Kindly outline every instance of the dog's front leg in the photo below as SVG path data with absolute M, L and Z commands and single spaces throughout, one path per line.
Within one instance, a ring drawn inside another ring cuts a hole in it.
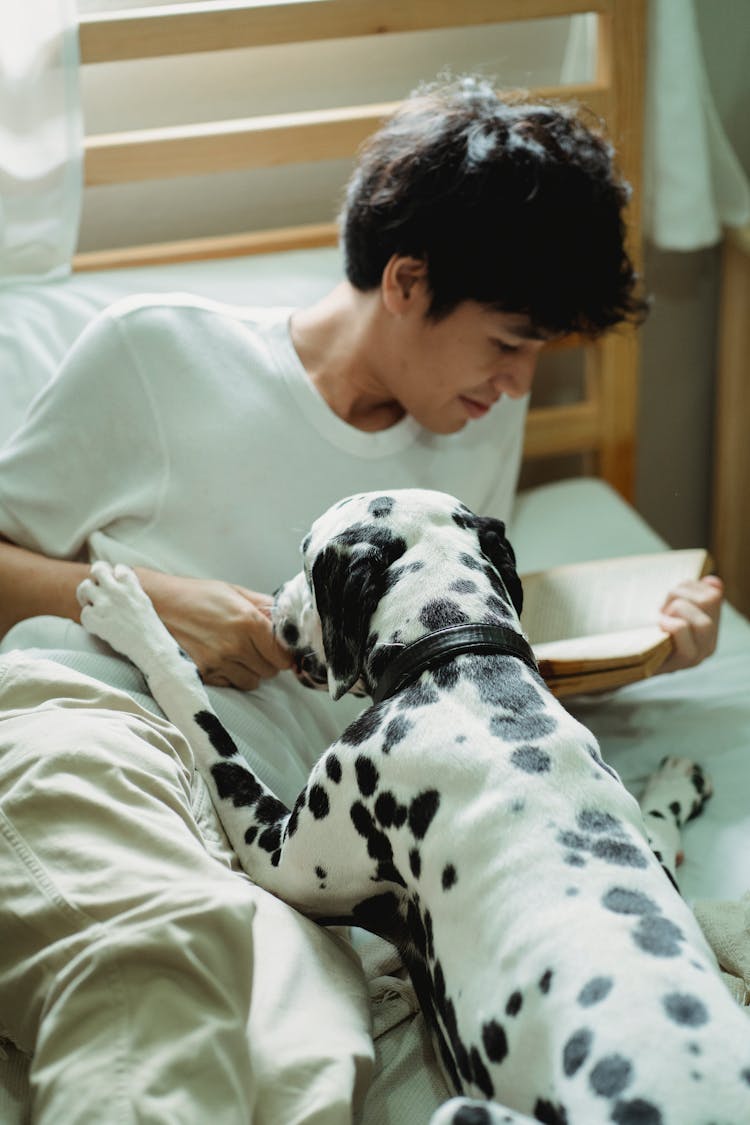
M 196 765 L 207 784 L 220 820 L 244 870 L 255 882 L 302 910 L 311 914 L 345 916 L 363 896 L 356 889 L 369 886 L 372 862 L 361 840 L 362 868 L 360 874 L 350 848 L 346 855 L 347 870 L 356 872 L 352 881 L 333 878 L 342 858 L 340 842 L 351 834 L 351 823 L 346 822 L 346 806 L 330 811 L 324 793 L 325 765 L 316 766 L 305 790 L 301 793 L 291 814 L 251 769 L 214 712 L 196 668 L 165 627 L 132 569 L 98 562 L 92 566 L 90 575 L 78 588 L 82 625 L 127 657 L 140 669 L 155 701 L 192 747 Z
M 129 658 L 143 674 L 153 698 L 189 743 L 223 825 L 244 869 L 255 881 L 271 890 L 278 880 L 273 861 L 290 812 L 254 774 L 214 712 L 194 663 L 180 648 L 162 622 L 131 568 L 99 562 L 92 565 L 90 575 L 78 588 L 82 624 L 90 632 L 107 642 L 112 648 Z

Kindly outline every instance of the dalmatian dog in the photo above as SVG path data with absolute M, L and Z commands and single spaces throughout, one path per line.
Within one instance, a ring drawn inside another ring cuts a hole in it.
M 303 570 L 278 591 L 273 612 L 276 633 L 293 651 L 299 679 L 338 698 L 350 690 L 371 696 L 372 702 L 319 759 L 291 812 L 256 777 L 215 715 L 194 666 L 179 650 L 129 568 L 96 563 L 79 589 L 83 625 L 136 663 L 168 718 L 188 737 L 231 842 L 250 878 L 321 923 L 348 922 L 368 929 L 397 944 L 423 1007 L 446 1078 L 457 1094 L 436 1112 L 431 1125 L 492 1125 L 537 1122 L 559 1125 L 746 1125 L 750 1120 L 750 1025 L 720 979 L 714 956 L 666 869 L 674 862 L 682 822 L 699 811 L 708 791 L 699 769 L 671 758 L 647 790 L 645 810 L 663 862 L 652 851 L 641 808 L 602 758 L 594 738 L 546 689 L 519 623 L 522 591 L 502 522 L 475 515 L 451 496 L 419 489 L 350 496 L 318 518 L 302 545 Z

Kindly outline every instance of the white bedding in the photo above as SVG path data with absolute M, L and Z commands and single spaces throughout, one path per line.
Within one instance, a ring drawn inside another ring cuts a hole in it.
M 689 825 L 685 835 L 686 860 L 680 872 L 680 886 L 688 899 L 739 899 L 750 887 L 750 624 L 730 608 L 725 609 L 718 652 L 698 669 L 654 679 L 609 695 L 568 701 L 571 708 L 598 736 L 605 756 L 637 796 L 646 778 L 666 753 L 694 757 L 711 772 L 716 790 L 702 817 Z M 97 308 L 128 292 L 186 290 L 234 303 L 284 304 L 304 302 L 325 291 L 339 274 L 337 251 L 303 251 L 261 258 L 85 275 L 44 287 L 0 291 L 0 441 L 13 429 L 31 395 L 48 379 L 63 352 Z M 662 549 L 665 544 L 609 487 L 595 480 L 576 480 L 538 488 L 519 497 L 510 532 L 521 571 L 568 562 Z M 421 1124 L 446 1093 L 432 1063 L 423 1025 L 408 988 L 391 978 L 374 983 L 376 1030 L 383 1032 L 378 1040 L 378 1074 L 359 1120 L 362 1125 Z M 137 693 L 143 687 L 133 668 L 107 653 L 73 624 L 42 618 L 14 629 L 0 648 L 34 645 L 84 671 Z M 12 1125 L 23 1120 L 25 1070 L 14 1053 L 0 1069 L 0 1124 Z M 283 764 L 252 762 L 270 785 L 289 801 L 303 783 L 309 762 L 289 754 Z M 218 708 L 241 742 L 252 744 L 253 709 L 239 705 L 233 692 L 219 688 L 213 695 Z M 372 946 L 360 945 L 375 974 L 382 972 Z

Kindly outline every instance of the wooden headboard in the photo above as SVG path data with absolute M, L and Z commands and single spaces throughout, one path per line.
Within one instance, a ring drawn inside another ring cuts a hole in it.
M 80 17 L 81 65 L 349 37 L 382 36 L 403 32 L 504 23 L 593 12 L 597 21 L 597 55 L 593 82 L 532 89 L 542 96 L 582 101 L 605 120 L 633 194 L 628 216 L 631 255 L 640 269 L 641 158 L 645 41 L 645 0 L 409 0 L 304 0 L 300 2 L 243 3 L 239 0 L 203 0 L 154 8 L 104 13 Z M 350 157 L 397 103 L 377 103 L 297 112 L 89 136 L 85 140 L 85 184 L 95 186 Z M 562 405 L 535 406 L 529 413 L 525 450 L 527 459 L 584 454 L 594 472 L 610 482 L 627 500 L 633 498 L 638 365 L 637 332 L 621 327 L 594 344 L 584 344 L 583 387 L 580 400 Z M 249 254 L 336 244 L 335 223 L 318 223 L 226 236 L 82 253 L 73 262 L 77 271 Z

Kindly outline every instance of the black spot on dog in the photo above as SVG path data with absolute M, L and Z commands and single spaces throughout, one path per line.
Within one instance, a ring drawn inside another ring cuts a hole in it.
M 498 617 L 503 621 L 509 621 L 511 616 L 508 610 L 507 603 L 495 593 L 487 597 L 485 604 L 490 616 L 490 621 L 487 623 L 493 623 Z
M 206 734 L 212 746 L 221 757 L 228 758 L 238 753 L 237 746 L 216 715 L 206 710 L 201 710 L 194 714 L 194 721 Z
M 359 745 L 376 733 L 383 721 L 383 708 L 371 707 L 358 716 L 345 730 L 338 741 L 350 745 Z
M 336 784 L 340 783 L 342 775 L 342 768 L 339 758 L 333 753 L 329 753 L 325 760 L 325 768 L 328 778 Z
M 539 774 L 547 772 L 551 769 L 552 760 L 549 754 L 534 745 L 525 745 L 514 749 L 511 755 L 511 763 L 517 768 L 529 774 Z M 490 724 L 492 729 L 494 720 Z M 491 733 L 496 733 L 493 729 Z
M 645 868 L 648 864 L 648 860 L 644 853 L 634 845 L 625 840 L 614 838 L 604 837 L 594 841 L 590 850 L 595 857 L 602 859 L 611 864 L 616 865 L 640 868 Z
M 275 851 L 279 846 L 281 839 L 281 825 L 276 825 L 265 829 L 260 835 L 257 842 L 259 847 L 265 851 L 270 853 Z
M 248 846 L 252 844 L 257 836 L 258 830 L 258 826 L 250 826 L 246 831 L 244 835 L 244 841 Z
M 271 855 L 271 865 L 276 868 L 279 865 L 281 857 L 281 849 L 279 848 Z
M 287 823 L 286 830 L 287 836 L 292 836 L 296 832 L 298 825 L 299 814 L 306 804 L 306 794 L 304 789 L 298 796 L 291 814 Z
M 421 872 L 421 857 L 418 849 L 415 848 L 410 850 L 409 857 L 410 868 L 413 875 L 416 879 L 419 879 Z
M 255 815 L 259 822 L 265 824 L 271 824 L 277 821 L 287 813 L 286 806 L 276 798 L 267 794 L 260 798 L 256 806 Z
M 581 868 L 586 866 L 586 859 L 579 853 L 576 852 L 567 854 L 564 858 L 564 861 L 567 865 Z
M 262 787 L 246 767 L 230 763 L 218 763 L 211 767 L 211 773 L 216 785 L 218 795 L 223 800 L 231 797 L 234 807 L 248 807 L 254 805 L 262 793 Z
M 631 1063 L 620 1055 L 614 1054 L 601 1059 L 593 1068 L 589 1076 L 590 1084 L 595 1093 L 603 1097 L 613 1098 L 620 1094 L 632 1080 L 633 1070 Z
M 418 839 L 423 839 L 440 805 L 440 794 L 435 790 L 426 790 L 417 796 L 410 804 L 408 816 L 409 827 L 413 835 Z
M 319 865 L 315 867 L 315 873 L 319 880 L 323 880 L 327 878 L 327 871 Z
M 429 706 L 435 704 L 439 698 L 438 692 L 433 684 L 429 683 L 419 682 L 412 684 L 399 695 L 399 707 L 404 710 L 408 710 L 424 706 Z
M 650 810 L 647 815 L 657 818 L 662 819 L 666 819 L 661 811 L 657 810 Z
M 681 817 L 682 811 L 680 801 L 674 801 L 670 803 L 669 808 L 673 815 L 676 823 L 678 827 L 681 826 L 682 821 Z
M 458 578 L 450 583 L 448 589 L 459 594 L 472 594 L 477 592 L 478 588 L 474 580 L 466 578 Z
M 321 785 L 313 784 L 310 789 L 308 795 L 308 806 L 314 818 L 320 820 L 328 816 L 330 809 L 330 802 L 326 791 Z
M 488 1111 L 484 1106 L 476 1105 L 469 1106 L 465 1105 L 459 1108 L 452 1118 L 452 1125 L 492 1125 L 492 1119 Z
M 374 806 L 374 811 L 383 828 L 400 828 L 406 820 L 408 810 L 405 804 L 400 804 L 392 793 L 388 791 L 379 795 Z
M 379 773 L 372 761 L 366 757 L 360 754 L 355 761 L 355 771 L 357 779 L 358 787 L 362 795 L 368 797 L 372 795 L 377 787 L 379 779 Z
M 398 802 L 392 792 L 386 790 L 377 797 L 374 807 L 376 818 L 384 828 L 395 827 L 400 828 L 404 823 L 407 816 L 407 808 Z
M 512 1017 L 515 1017 L 521 1009 L 523 1002 L 522 993 L 519 991 L 514 991 L 509 998 L 506 1005 L 506 1014 Z
M 350 817 L 357 833 L 366 839 L 375 829 L 375 825 L 371 814 L 361 802 L 357 801 L 350 807 Z
M 584 831 L 598 833 L 621 834 L 623 830 L 619 820 L 607 812 L 595 809 L 585 809 L 578 813 L 577 819 L 579 827 Z
M 432 669 L 433 678 L 435 683 L 440 690 L 448 691 L 454 689 L 461 676 L 460 662 L 456 660 L 449 660 Z
M 441 879 L 443 891 L 446 891 L 453 887 L 457 881 L 457 873 L 453 864 L 447 864 L 443 870 Z
M 486 1098 L 491 1099 L 494 1094 L 494 1086 L 486 1067 L 476 1046 L 472 1046 L 470 1053 L 471 1071 L 472 1069 L 474 1081 Z
M 377 869 L 375 877 L 375 881 L 384 881 L 393 882 L 405 888 L 407 884 L 397 868 L 392 862 L 386 860 L 378 863 Z
M 485 564 L 481 559 L 468 553 L 461 553 L 458 558 L 458 560 L 462 565 L 471 570 L 480 571 L 484 569 Z
M 605 908 L 616 913 L 630 915 L 654 915 L 660 912 L 658 905 L 642 892 L 619 887 L 615 887 L 606 893 L 602 901 Z
M 355 905 L 352 910 L 352 919 L 355 925 L 374 933 L 386 936 L 395 943 L 399 941 L 405 933 L 404 922 L 399 909 L 399 900 L 395 892 L 389 891 L 378 895 L 372 896 Z
M 659 957 L 674 957 L 680 954 L 680 942 L 684 940 L 684 935 L 677 925 L 665 918 L 654 915 L 647 915 L 641 918 L 633 934 L 634 941 L 643 951 Z
M 593 1040 L 592 1032 L 588 1029 L 580 1029 L 569 1038 L 563 1049 L 563 1069 L 566 1076 L 571 1078 L 585 1062 L 589 1055 Z
M 469 617 L 461 608 L 458 603 L 448 598 L 437 598 L 428 602 L 423 606 L 419 615 L 419 621 L 427 629 L 431 631 L 446 627 L 469 623 Z
M 609 993 L 613 986 L 613 981 L 611 977 L 594 977 L 581 989 L 577 999 L 579 1004 L 584 1007 L 590 1007 L 602 1001 Z
M 508 1053 L 508 1043 L 506 1034 L 502 1026 L 496 1020 L 492 1020 L 482 1026 L 482 1040 L 487 1057 L 493 1062 L 498 1064 L 503 1062 Z
M 299 642 L 299 629 L 293 622 L 287 622 L 282 629 L 282 640 L 290 647 L 294 647 Z
M 549 992 L 553 975 L 553 970 L 547 969 L 540 979 L 538 985 L 540 990 L 543 994 L 547 994 Z
M 383 518 L 389 516 L 393 509 L 395 502 L 394 498 L 386 495 L 372 499 L 368 507 L 368 511 L 374 518 Z
M 541 1098 L 536 1101 L 534 1108 L 534 1118 L 545 1125 L 569 1125 L 567 1113 L 561 1104 L 556 1105 L 550 1101 Z
M 381 749 L 384 754 L 389 754 L 393 748 L 395 746 L 404 739 L 413 726 L 409 719 L 402 715 L 400 715 L 391 720 L 387 725 L 384 732 L 382 745 Z
M 693 1027 L 701 1026 L 708 1022 L 709 1016 L 705 1005 L 697 998 L 688 994 L 671 993 L 664 997 L 662 1003 L 669 1018 L 678 1025 Z
M 618 1125 L 663 1125 L 663 1116 L 657 1107 L 643 1099 L 633 1099 L 627 1102 L 618 1101 L 612 1110 L 611 1119 Z

